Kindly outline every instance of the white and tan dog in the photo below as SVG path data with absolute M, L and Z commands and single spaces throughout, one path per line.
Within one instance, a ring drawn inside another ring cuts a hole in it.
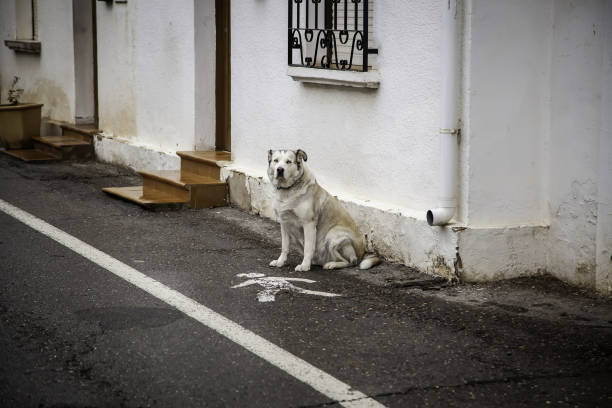
M 281 267 L 285 265 L 290 247 L 296 247 L 303 256 L 303 262 L 294 269 L 298 271 L 309 271 L 312 264 L 322 265 L 324 269 L 336 269 L 359 264 L 360 269 L 367 269 L 381 262 L 379 257 L 368 253 L 364 258 L 365 246 L 361 233 L 352 218 L 335 197 L 333 197 L 317 183 L 312 173 L 303 163 L 308 160 L 304 150 L 269 150 L 268 155 L 268 176 L 276 191 L 275 209 L 281 225 L 282 250 L 278 259 L 271 262 L 270 266 Z

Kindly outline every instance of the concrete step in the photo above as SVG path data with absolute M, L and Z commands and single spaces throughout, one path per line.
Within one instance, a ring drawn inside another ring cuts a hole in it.
M 45 152 L 65 160 L 88 160 L 94 158 L 94 153 L 93 144 L 84 140 L 81 138 L 66 136 L 50 136 L 46 137 L 33 137 L 34 148 Z

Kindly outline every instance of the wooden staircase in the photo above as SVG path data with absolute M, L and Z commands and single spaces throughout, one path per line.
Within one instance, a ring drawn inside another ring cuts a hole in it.
M 181 170 L 138 171 L 143 180 L 142 186 L 124 187 L 115 187 L 103 188 L 104 192 L 122 199 L 132 202 L 149 209 L 154 209 L 160 207 L 187 205 L 192 208 L 209 208 L 227 205 L 227 188 L 226 183 L 220 180 L 220 169 L 223 165 L 231 160 L 231 154 L 227 152 L 205 151 L 176 152 L 181 159 Z
M 91 160 L 94 156 L 93 139 L 93 135 L 101 131 L 92 125 L 75 125 L 60 123 L 59 125 L 62 131 L 62 136 L 33 137 L 33 148 L 29 149 L 10 149 L 4 151 L 6 154 L 27 162 L 45 162 L 59 160 Z

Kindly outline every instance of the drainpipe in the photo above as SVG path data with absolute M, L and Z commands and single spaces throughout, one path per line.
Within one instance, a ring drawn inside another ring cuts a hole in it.
M 430 226 L 437 226 L 446 225 L 451 219 L 455 213 L 457 205 L 458 154 L 458 87 L 459 50 L 457 44 L 457 0 L 443 0 L 443 29 L 441 62 L 442 68 L 441 95 L 440 140 L 440 186 L 438 207 L 427 211 L 427 221 Z

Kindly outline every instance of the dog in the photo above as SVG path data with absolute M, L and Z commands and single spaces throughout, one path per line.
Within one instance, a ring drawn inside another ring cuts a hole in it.
M 295 267 L 295 271 L 309 271 L 312 265 L 320 265 L 325 269 L 338 269 L 359 264 L 359 269 L 369 269 L 382 261 L 374 254 L 366 254 L 364 241 L 357 226 L 352 218 L 339 202 L 337 198 L 332 196 L 318 184 L 313 174 L 305 164 L 308 157 L 305 151 L 299 150 L 269 150 L 267 174 L 275 190 L 275 211 L 280 221 L 282 244 L 282 249 L 279 258 L 270 262 L 269 266 L 280 267 L 285 266 L 290 248 L 295 246 L 303 256 L 302 263 Z

